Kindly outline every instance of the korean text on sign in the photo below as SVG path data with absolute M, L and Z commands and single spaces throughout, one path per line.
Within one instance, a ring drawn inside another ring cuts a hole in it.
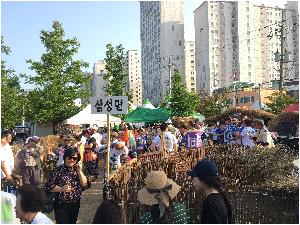
M 199 131 L 194 131 L 196 132 L 188 132 L 187 135 L 187 149 L 194 148 L 198 148 L 202 146 L 202 142 L 201 137 L 203 132 Z
M 107 96 L 103 97 L 96 97 L 92 98 L 91 105 L 92 110 L 92 114 L 127 114 L 128 112 L 128 97 L 126 96 L 112 96 L 108 97 Z

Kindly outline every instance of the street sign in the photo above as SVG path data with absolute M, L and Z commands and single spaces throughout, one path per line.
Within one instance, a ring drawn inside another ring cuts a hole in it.
M 128 97 L 126 96 L 99 96 L 97 97 L 93 97 L 91 101 L 91 106 L 92 114 L 127 114 L 128 112 Z

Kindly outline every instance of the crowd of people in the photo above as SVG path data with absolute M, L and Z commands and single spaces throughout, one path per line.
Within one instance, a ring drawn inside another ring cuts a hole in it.
M 29 137 L 14 157 L 11 147 L 12 134 L 6 130 L 1 133 L 1 179 L 3 183 L 13 181 L 13 172 L 22 178 L 22 187 L 27 188 L 32 186 L 44 189 L 47 196 L 52 192 L 55 218 L 56 223 L 76 223 L 79 211 L 82 192 L 91 186 L 92 182 L 98 178 L 99 174 L 104 172 L 99 166 L 100 155 L 107 151 L 107 127 L 101 128 L 94 125 L 75 136 L 66 135 L 61 137 L 62 141 L 45 160 L 43 153 L 44 149 L 40 142 L 40 138 L 35 136 Z M 240 121 L 234 118 L 223 124 L 218 123 L 206 125 L 196 120 L 188 123 L 180 122 L 175 124 L 169 123 L 154 124 L 138 127 L 123 122 L 119 125 L 113 126 L 110 133 L 110 162 L 112 170 L 146 152 L 161 151 L 168 153 L 187 147 L 189 132 L 201 132 L 201 139 L 202 145 L 212 145 L 229 144 L 242 145 L 250 150 L 257 145 L 273 147 L 274 143 L 272 135 L 266 127 L 263 120 L 251 120 L 245 117 Z M 146 189 L 139 193 L 140 203 L 153 206 L 147 215 L 140 219 L 142 223 L 170 222 L 171 218 L 184 223 L 189 223 L 189 214 L 182 204 L 172 202 L 180 187 L 162 173 L 153 171 L 146 179 Z M 221 192 L 221 184 L 218 179 L 209 179 L 218 175 L 216 167 L 212 165 L 206 167 L 202 165 L 200 170 L 196 165 L 196 170 L 188 174 L 194 178 L 195 187 L 206 185 L 213 194 L 220 193 L 216 195 L 211 195 L 207 204 L 208 208 L 203 215 L 210 215 L 212 204 L 218 204 L 222 213 L 217 221 L 203 218 L 203 222 L 230 222 L 232 218 L 224 216 L 230 214 L 230 205 Z M 48 176 L 43 176 L 43 165 L 48 158 L 55 159 L 55 166 Z M 101 211 L 111 208 L 102 206 L 97 211 L 94 222 L 102 220 L 99 215 L 108 216 Z M 206 168 L 208 173 L 203 177 L 199 175 Z M 2 184 L 2 192 L 10 192 Z M 113 204 L 109 200 L 102 204 Z M 34 214 L 44 218 L 43 214 Z M 11 195 L 7 199 L 14 199 Z M 41 182 L 42 177 L 47 178 Z M 169 193 L 166 198 L 165 193 Z M 225 199 L 223 203 L 220 199 Z M 180 211 L 179 215 L 176 211 Z

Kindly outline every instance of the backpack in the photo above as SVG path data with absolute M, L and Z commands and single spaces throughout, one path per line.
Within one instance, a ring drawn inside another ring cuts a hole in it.
M 89 162 L 93 161 L 97 159 L 97 154 L 91 150 L 85 150 L 84 155 L 84 162 Z

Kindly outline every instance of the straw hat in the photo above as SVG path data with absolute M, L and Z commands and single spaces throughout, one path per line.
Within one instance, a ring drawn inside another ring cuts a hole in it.
M 159 204 L 159 199 L 158 201 L 157 194 L 161 192 L 162 198 L 164 205 L 169 206 L 169 200 L 172 200 L 178 193 L 181 187 L 178 185 L 172 180 L 167 178 L 166 174 L 162 171 L 151 171 L 146 178 L 145 181 L 146 188 L 144 188 L 138 191 L 138 200 L 143 204 L 148 205 L 152 205 Z M 168 187 L 169 185 L 169 188 L 165 188 Z M 149 192 L 151 191 L 152 193 Z

